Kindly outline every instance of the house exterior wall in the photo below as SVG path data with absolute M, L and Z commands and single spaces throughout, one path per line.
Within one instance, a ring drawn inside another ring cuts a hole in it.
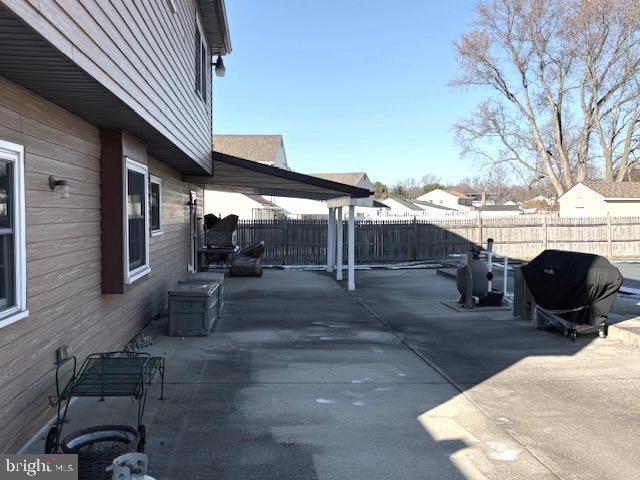
M 195 91 L 196 54 L 195 45 L 196 20 L 199 16 L 196 0 L 175 1 L 176 13 L 172 9 L 169 1 L 139 0 L 134 2 L 126 0 L 67 0 L 63 2 L 52 0 L 27 1 L 23 0 L 0 0 L 8 8 L 52 45 L 137 112 L 142 117 L 207 171 L 211 171 L 211 70 L 207 68 L 207 90 L 206 101 Z
M 275 166 L 284 169 L 289 170 L 287 159 L 283 143 L 281 142 L 276 151 L 273 164 Z
M 126 286 L 124 295 L 103 295 L 101 287 L 100 137 L 98 129 L 49 102 L 0 77 L 0 139 L 25 146 L 27 270 L 27 306 L 30 316 L 0 329 L 0 452 L 14 452 L 28 441 L 55 413 L 48 405 L 47 397 L 53 393 L 55 349 L 69 344 L 71 352 L 81 360 L 89 353 L 122 349 L 130 338 L 166 304 L 167 290 L 186 274 L 190 256 L 189 243 L 190 229 L 188 201 L 190 189 L 202 193 L 192 185 L 183 183 L 181 174 L 153 157 L 148 158 L 149 174 L 162 178 L 162 212 L 164 234 L 150 237 L 150 275 Z M 49 174 L 67 180 L 72 188 L 70 198 L 62 199 L 48 187 Z
M 440 189 L 435 189 L 417 198 L 417 200 L 430 202 L 457 210 L 469 210 L 470 208 L 459 203 L 459 197 L 451 194 L 444 190 Z
M 603 217 L 609 215 L 617 217 L 640 216 L 640 198 L 620 200 L 609 199 L 604 197 L 590 188 L 582 184 L 577 184 L 557 200 L 559 207 L 559 215 L 562 217 L 574 217 L 578 216 L 595 217 Z
M 241 219 L 250 219 L 254 218 L 254 211 L 264 209 L 262 205 L 241 193 L 214 191 L 207 190 L 204 194 L 205 203 L 204 207 L 206 214 L 210 213 L 220 217 L 224 217 L 231 214 L 235 214 Z
M 559 213 L 561 217 L 589 216 L 591 217 L 606 216 L 608 211 L 607 205 L 602 195 L 579 183 L 558 199 L 559 209 Z
M 636 199 L 632 200 L 626 200 L 622 201 L 612 200 L 607 200 L 606 202 L 608 210 L 612 216 L 616 217 L 635 216 L 640 216 L 640 199 Z
M 361 188 L 366 189 L 370 191 L 374 190 L 373 184 L 370 180 L 367 174 L 365 173 L 361 179 L 357 182 L 355 186 Z
M 421 211 L 413 210 L 409 208 L 392 198 L 388 198 L 380 201 L 389 207 L 389 209 L 381 209 L 382 213 L 386 211 L 386 215 L 392 216 L 395 215 L 420 215 L 423 213 Z

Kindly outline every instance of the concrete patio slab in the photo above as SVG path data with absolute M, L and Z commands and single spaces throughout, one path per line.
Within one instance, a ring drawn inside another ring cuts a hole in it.
M 635 400 L 640 394 L 640 352 L 611 339 L 582 335 L 574 343 L 554 331 L 540 331 L 530 328 L 527 323 L 496 315 L 469 321 L 432 315 L 427 311 L 415 311 L 410 315 L 398 316 L 392 306 L 411 294 L 405 289 L 390 292 L 387 306 L 377 301 L 376 280 L 361 281 L 357 297 L 366 306 L 376 304 L 372 309 L 404 342 L 443 374 L 464 393 L 465 397 L 560 478 L 583 479 L 631 479 L 640 477 L 640 462 L 633 459 L 632 449 L 639 447 L 635 432 L 640 408 Z M 414 294 L 426 297 L 441 296 L 447 284 L 436 286 L 431 293 L 416 285 L 425 283 L 425 277 L 406 272 L 403 276 L 403 285 L 413 285 Z M 448 282 L 449 288 L 455 290 L 455 283 L 440 277 L 435 277 L 434 283 Z
M 581 337 L 574 344 L 558 334 L 533 330 L 525 323 L 512 320 L 509 312 L 457 313 L 440 302 L 456 296 L 454 283 L 428 270 L 358 271 L 358 291 L 352 296 L 325 274 L 316 272 L 269 270 L 262 279 L 229 279 L 226 284 L 226 313 L 210 337 L 192 338 L 166 337 L 164 320 L 153 322 L 147 330 L 157 341 L 147 351 L 167 357 L 166 400 L 158 401 L 158 387 L 151 388 L 145 419 L 153 476 L 159 479 L 364 479 L 368 480 L 525 479 L 631 479 L 640 476 L 640 461 L 632 454 L 638 445 L 633 433 L 640 390 L 640 351 L 612 341 Z M 82 400 L 73 404 L 66 433 L 92 424 L 134 422 L 136 405 L 128 399 Z M 31 452 L 42 449 L 42 441 L 31 446 Z

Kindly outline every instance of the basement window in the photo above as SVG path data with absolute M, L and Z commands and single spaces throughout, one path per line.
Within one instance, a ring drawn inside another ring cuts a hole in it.
M 163 233 L 162 216 L 162 180 L 158 177 L 154 176 L 150 176 L 150 209 L 151 235 L 154 236 L 159 235 Z
M 126 283 L 130 284 L 149 273 L 149 233 L 148 194 L 148 166 L 126 158 L 126 190 L 125 233 L 125 272 Z
M 25 222 L 24 157 L 24 150 L 23 146 L 0 140 L 0 328 L 28 316 L 29 312 L 26 308 L 26 255 Z

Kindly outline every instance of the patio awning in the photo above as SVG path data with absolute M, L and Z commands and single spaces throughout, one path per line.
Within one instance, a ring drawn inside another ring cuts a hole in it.
M 214 151 L 212 154 L 214 163 L 213 176 L 185 176 L 184 181 L 199 185 L 207 189 L 249 194 L 304 198 L 318 200 L 328 200 L 342 197 L 361 198 L 366 198 L 373 194 L 369 190 L 352 186 L 337 182 L 295 172 Z

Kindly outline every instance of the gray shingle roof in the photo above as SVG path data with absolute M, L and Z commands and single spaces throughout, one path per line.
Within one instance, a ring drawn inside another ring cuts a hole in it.
M 477 207 L 476 206 L 477 210 L 484 211 L 520 211 L 520 207 L 517 205 L 485 205 L 481 206 Z
M 584 181 L 582 184 L 593 190 L 606 198 L 640 198 L 640 182 L 612 182 L 590 181 Z
M 459 198 L 467 199 L 471 198 L 470 196 L 464 193 L 454 190 L 444 189 L 444 191 L 450 194 Z
M 411 210 L 418 211 L 422 211 L 423 209 L 417 206 L 414 201 L 406 200 L 407 199 L 396 198 L 392 197 L 392 199 L 396 201 L 405 207 Z
M 278 148 L 283 143 L 283 139 L 281 135 L 214 135 L 213 140 L 213 150 L 225 154 L 257 162 L 270 163 L 274 162 Z
M 439 209 L 444 210 L 453 211 L 456 210 L 443 205 L 432 203 L 432 202 L 417 200 L 412 200 L 413 203 L 427 206 L 431 208 Z
M 362 179 L 366 174 L 365 172 L 346 172 L 344 173 L 314 173 L 310 174 L 310 175 L 332 181 L 342 183 L 347 185 L 356 186 Z

